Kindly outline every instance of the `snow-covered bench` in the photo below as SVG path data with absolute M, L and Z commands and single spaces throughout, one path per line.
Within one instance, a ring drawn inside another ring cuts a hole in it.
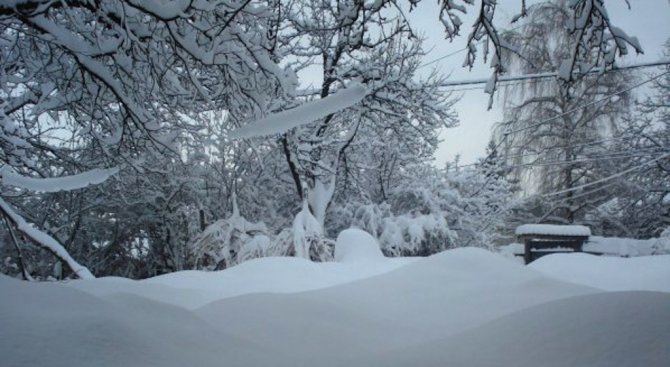
M 578 225 L 561 225 L 539 224 L 527 224 L 517 227 L 515 233 L 520 242 L 524 244 L 524 262 L 527 264 L 540 257 L 548 254 L 560 252 L 582 252 L 583 245 L 588 240 L 591 233 L 589 227 Z

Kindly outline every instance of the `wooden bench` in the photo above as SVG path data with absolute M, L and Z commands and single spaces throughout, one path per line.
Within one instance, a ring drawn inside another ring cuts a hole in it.
M 524 244 L 524 262 L 527 264 L 545 255 L 555 253 L 582 252 L 584 243 L 588 240 L 591 234 L 589 227 L 578 225 L 560 225 L 538 224 L 527 224 L 518 227 L 515 232 L 519 242 Z

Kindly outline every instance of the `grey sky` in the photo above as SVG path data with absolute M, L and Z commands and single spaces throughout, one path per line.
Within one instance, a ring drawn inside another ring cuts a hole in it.
M 441 134 L 443 141 L 436 152 L 435 163 L 440 167 L 460 154 L 460 163 L 465 164 L 472 163 L 479 157 L 484 156 L 485 148 L 489 140 L 492 125 L 502 118 L 502 88 L 498 93 L 498 97 L 491 110 L 487 111 L 488 95 L 484 93 L 482 85 L 481 89 L 457 92 L 462 98 L 455 107 L 459 115 L 460 126 L 444 130 Z M 623 60 L 618 61 L 620 65 L 654 61 L 662 58 L 662 46 L 670 36 L 670 0 L 629 0 L 632 9 L 628 9 L 625 0 L 607 0 L 606 4 L 612 23 L 629 34 L 638 38 L 645 52 L 643 55 L 632 55 Z M 424 61 L 429 62 L 464 48 L 479 2 L 474 6 L 468 6 L 469 13 L 461 18 L 464 22 L 461 31 L 461 35 L 452 42 L 444 39 L 444 31 L 438 19 L 439 8 L 436 0 L 424 0 L 413 11 L 406 14 L 416 32 L 425 36 L 424 49 L 431 50 Z M 472 70 L 461 67 L 466 53 L 461 52 L 436 62 L 425 68 L 427 73 L 436 65 L 443 74 L 450 74 L 451 80 L 463 80 L 487 78 L 491 75 L 491 70 L 480 58 Z M 520 9 L 521 0 L 498 0 L 495 22 L 500 29 L 511 27 L 509 21 Z M 300 77 L 304 87 L 318 85 L 322 72 L 317 66 L 301 71 Z M 528 6 L 541 2 L 540 0 L 525 0 Z
M 481 90 L 462 91 L 463 97 L 456 107 L 460 118 L 460 127 L 446 129 L 441 135 L 444 140 L 436 155 L 436 164 L 441 165 L 460 154 L 462 163 L 469 163 L 484 155 L 486 145 L 490 137 L 491 125 L 501 119 L 501 99 L 496 103 L 491 111 L 486 111 L 488 96 Z M 645 55 L 632 55 L 619 63 L 625 64 L 654 61 L 662 58 L 662 46 L 670 36 L 670 0 L 630 0 L 631 7 L 629 11 L 624 0 L 607 0 L 606 4 L 612 23 L 625 31 L 630 35 L 638 38 L 645 52 Z M 465 46 L 465 38 L 469 32 L 473 14 L 463 18 L 465 23 L 462 29 L 462 37 L 452 42 L 444 39 L 444 34 L 440 24 L 437 20 L 438 9 L 435 1 L 423 1 L 408 17 L 417 31 L 427 36 L 426 49 L 433 49 L 426 60 L 429 61 L 461 49 Z M 453 79 L 472 79 L 490 76 L 490 68 L 481 62 L 471 71 L 461 67 L 465 54 L 461 52 L 437 63 L 443 73 L 450 73 Z M 497 26 L 508 27 L 510 17 L 519 11 L 521 0 L 500 0 L 496 14 Z M 540 1 L 527 1 L 529 6 Z

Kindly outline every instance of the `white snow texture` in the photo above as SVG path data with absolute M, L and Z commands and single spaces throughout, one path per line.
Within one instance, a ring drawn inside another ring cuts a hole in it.
M 334 257 L 336 261 L 345 263 L 354 262 L 379 261 L 384 257 L 381 251 L 378 241 L 370 234 L 360 229 L 352 228 L 343 231 L 338 235 L 335 246 Z
M 53 192 L 74 190 L 84 188 L 90 185 L 100 184 L 119 171 L 119 168 L 99 169 L 95 169 L 78 174 L 69 176 L 49 178 L 35 178 L 21 175 L 11 170 L 9 167 L 5 166 L 0 171 L 0 177 L 2 180 L 2 184 L 40 192 Z
M 231 132 L 228 137 L 235 139 L 258 137 L 283 133 L 294 127 L 310 123 L 318 119 L 352 106 L 361 101 L 368 93 L 367 89 L 362 83 L 352 83 L 346 88 L 338 91 L 334 94 L 322 99 L 311 101 L 292 109 L 279 112 L 250 123 Z
M 546 235 L 569 236 L 590 236 L 591 234 L 589 227 L 578 225 L 563 225 L 541 224 L 525 224 L 516 228 L 515 235 Z
M 347 230 L 338 241 L 342 245 L 348 240 L 364 241 L 368 245 L 339 247 L 354 261 L 339 263 L 315 263 L 299 258 L 268 258 L 252 260 L 220 272 L 182 271 L 138 282 L 114 277 L 65 283 L 31 283 L 0 276 L 0 355 L 4 366 L 221 366 L 358 366 L 507 366 L 526 367 L 549 366 L 667 366 L 670 362 L 670 292 L 669 286 L 660 287 L 670 267 L 670 255 L 635 259 L 639 266 L 622 258 L 617 266 L 599 266 L 600 258 L 578 254 L 542 257 L 532 268 L 523 266 L 484 250 L 471 248 L 454 249 L 427 258 L 362 260 L 371 258 L 372 242 L 359 230 Z M 593 272 L 605 272 L 600 277 L 614 281 L 614 273 L 629 274 L 640 266 L 655 263 L 620 292 L 608 292 L 596 287 L 606 284 L 592 281 Z M 560 273 L 575 273 L 569 283 L 562 281 Z M 639 291 L 652 285 L 659 292 Z M 581 270 L 594 267 L 590 273 Z

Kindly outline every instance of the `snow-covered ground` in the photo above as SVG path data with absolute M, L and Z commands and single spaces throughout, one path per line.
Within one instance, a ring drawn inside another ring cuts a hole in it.
M 670 292 L 670 255 L 647 256 L 627 258 L 598 256 L 582 253 L 574 253 L 572 254 L 557 254 L 546 256 L 532 262 L 528 266 L 554 278 L 610 291 L 646 290 L 651 291 Z
M 141 281 L 113 278 L 74 281 L 67 283 L 27 283 L 0 275 L 0 366 L 438 366 L 670 366 L 670 256 L 610 259 L 580 254 L 547 256 L 527 267 L 493 253 L 473 248 L 451 250 L 427 258 L 387 259 L 351 244 L 362 239 L 355 235 L 342 238 L 349 246 L 340 247 L 339 262 L 317 264 L 295 258 L 269 258 L 253 260 L 220 272 L 181 272 Z

